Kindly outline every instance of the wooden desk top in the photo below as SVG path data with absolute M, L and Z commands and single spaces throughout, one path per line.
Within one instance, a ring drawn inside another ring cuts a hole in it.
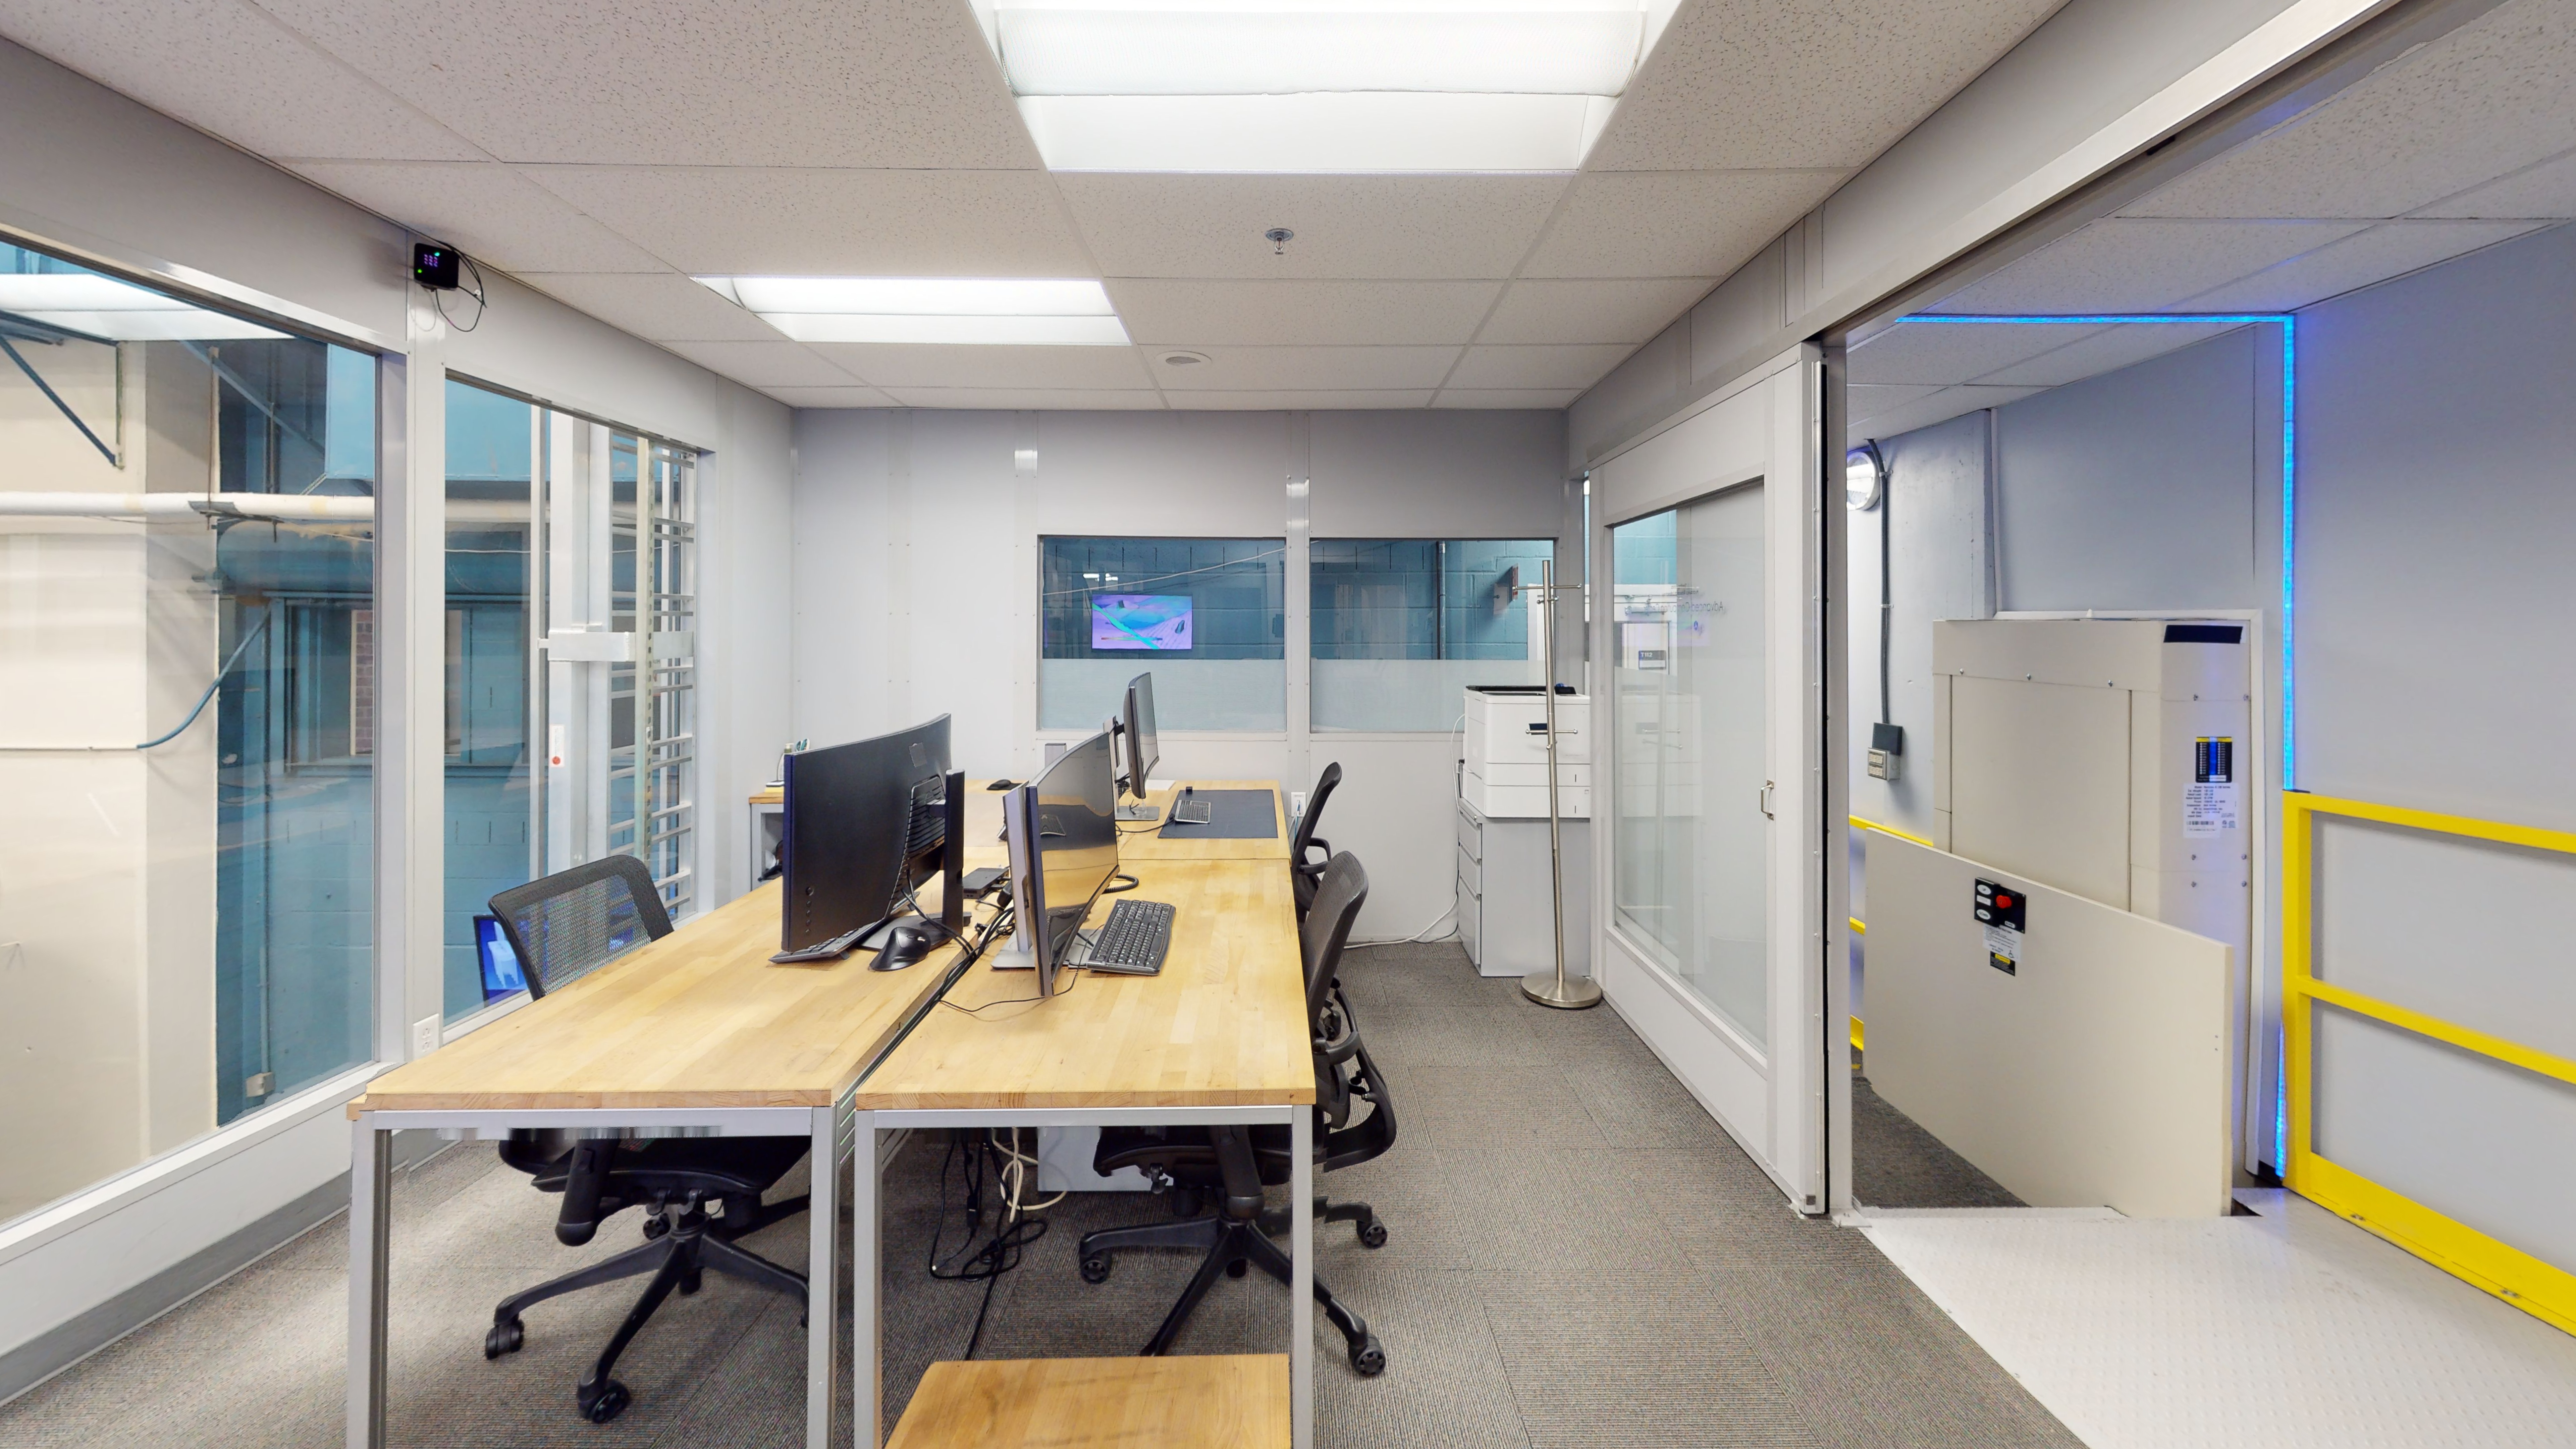
M 756 805 L 769 804 L 784 805 L 784 789 L 782 785 L 768 785 L 751 792 L 747 799 L 747 803 Z
M 778 966 L 766 960 L 779 947 L 780 887 L 772 882 L 429 1055 L 378 1077 L 351 1110 L 574 1109 L 617 1107 L 829 1106 L 879 1058 L 902 1025 L 938 986 L 955 951 L 945 947 L 905 971 L 882 973 L 868 970 L 869 952 L 817 965 Z
M 1285 1354 L 1140 1358 L 938 1362 L 929 1366 L 886 1449 L 1132 1449 L 1136 1446 L 1171 1446 L 1175 1449 L 1282 1449 L 1290 1442 L 1289 1365 Z
M 962 1008 L 991 1007 L 979 1016 L 937 1007 L 864 1079 L 856 1099 L 858 1109 L 1171 1106 L 1312 1103 L 1316 1092 L 1289 873 L 1274 860 L 1138 861 L 1125 861 L 1141 883 L 1132 896 L 1176 906 L 1172 946 L 1160 975 L 1141 977 L 1069 972 L 1058 975 L 1058 996 L 1035 1002 L 1035 973 L 977 965 L 960 978 L 945 1000 Z M 1088 919 L 1096 925 L 1120 896 L 1103 896 Z

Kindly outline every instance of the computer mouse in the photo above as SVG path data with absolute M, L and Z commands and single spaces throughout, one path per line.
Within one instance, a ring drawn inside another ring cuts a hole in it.
M 873 970 L 888 971 L 903 969 L 923 959 L 933 947 L 936 939 L 932 932 L 910 925 L 897 925 L 890 930 L 872 965 Z

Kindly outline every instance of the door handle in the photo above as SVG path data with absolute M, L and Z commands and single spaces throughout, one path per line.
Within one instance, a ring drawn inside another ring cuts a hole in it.
M 1760 810 L 1767 818 L 1776 820 L 1771 798 L 1776 783 L 1767 781 L 1757 794 L 1757 800 Z

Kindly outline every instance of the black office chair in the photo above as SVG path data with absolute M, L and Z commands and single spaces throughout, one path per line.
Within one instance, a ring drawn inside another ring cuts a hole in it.
M 1284 1285 L 1291 1282 L 1292 1260 L 1270 1237 L 1290 1230 L 1288 1208 L 1265 1209 L 1263 1189 L 1293 1180 L 1293 1134 L 1285 1124 L 1228 1124 L 1211 1127 L 1105 1128 L 1093 1161 L 1096 1172 L 1138 1167 L 1164 1191 L 1175 1191 L 1178 1212 L 1204 1196 L 1216 1197 L 1219 1211 L 1181 1221 L 1093 1231 L 1080 1242 L 1080 1272 L 1095 1285 L 1110 1276 L 1113 1253 L 1127 1248 L 1202 1248 L 1206 1255 L 1197 1273 L 1141 1353 L 1150 1357 L 1168 1352 L 1186 1320 L 1220 1273 L 1240 1278 L 1255 1264 Z M 1327 1173 L 1378 1157 L 1396 1140 L 1396 1121 L 1385 1079 L 1370 1059 L 1335 979 L 1340 957 L 1369 885 L 1357 858 L 1345 853 L 1332 857 L 1301 935 L 1317 1084 L 1315 1151 L 1317 1168 Z M 1312 1282 L 1315 1300 L 1346 1339 L 1350 1363 L 1360 1374 L 1374 1376 L 1387 1366 L 1383 1347 L 1361 1318 L 1335 1299 L 1319 1273 Z M 1378 1249 L 1387 1241 L 1387 1230 L 1366 1203 L 1332 1203 L 1318 1194 L 1314 1213 L 1319 1222 L 1352 1221 L 1362 1246 Z M 1360 1103 L 1367 1114 L 1352 1120 Z
M 1292 887 L 1297 914 L 1301 922 L 1306 918 L 1327 865 L 1332 856 L 1329 842 L 1315 836 L 1314 832 L 1326 802 L 1343 777 L 1340 764 L 1329 763 L 1309 795 L 1306 809 L 1299 819 L 1291 848 Z M 1322 851 L 1319 859 L 1310 851 Z
M 565 1245 L 587 1244 L 606 1219 L 628 1207 L 645 1206 L 644 1244 L 505 1299 L 496 1308 L 485 1346 L 487 1360 L 524 1345 L 523 1311 L 536 1303 L 588 1287 L 650 1273 L 653 1279 L 576 1391 L 577 1408 L 593 1422 L 608 1423 L 632 1401 L 628 1388 L 611 1377 L 615 1361 L 672 1291 L 694 1294 L 708 1268 L 805 1302 L 806 1279 L 735 1245 L 733 1240 L 805 1209 L 804 1196 L 764 1206 L 762 1197 L 807 1151 L 803 1137 L 577 1138 L 567 1129 L 514 1130 L 499 1152 L 505 1162 L 531 1175 L 538 1190 L 563 1194 L 555 1231 Z M 673 928 L 648 869 L 632 856 L 613 855 L 501 893 L 489 903 L 521 965 L 532 997 L 540 998 Z

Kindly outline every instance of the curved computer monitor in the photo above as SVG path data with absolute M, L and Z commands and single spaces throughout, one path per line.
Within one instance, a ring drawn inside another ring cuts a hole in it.
M 1074 745 L 1040 777 L 1017 790 L 1005 801 L 1018 932 L 1039 971 L 1042 993 L 1051 994 L 1053 975 L 1101 890 L 1117 872 L 1116 779 L 1110 734 L 1104 730 Z
M 893 915 L 916 867 L 938 852 L 946 837 L 939 782 L 948 774 L 951 720 L 944 715 L 920 725 L 872 738 L 788 755 L 784 771 L 784 825 L 780 856 L 782 869 L 782 949 L 776 959 L 816 960 L 839 955 Z
M 1159 740 L 1151 673 L 1137 675 L 1127 684 L 1124 699 L 1123 729 L 1126 741 L 1125 764 L 1125 782 L 1128 793 L 1140 801 L 1148 797 L 1150 772 L 1159 764 Z

